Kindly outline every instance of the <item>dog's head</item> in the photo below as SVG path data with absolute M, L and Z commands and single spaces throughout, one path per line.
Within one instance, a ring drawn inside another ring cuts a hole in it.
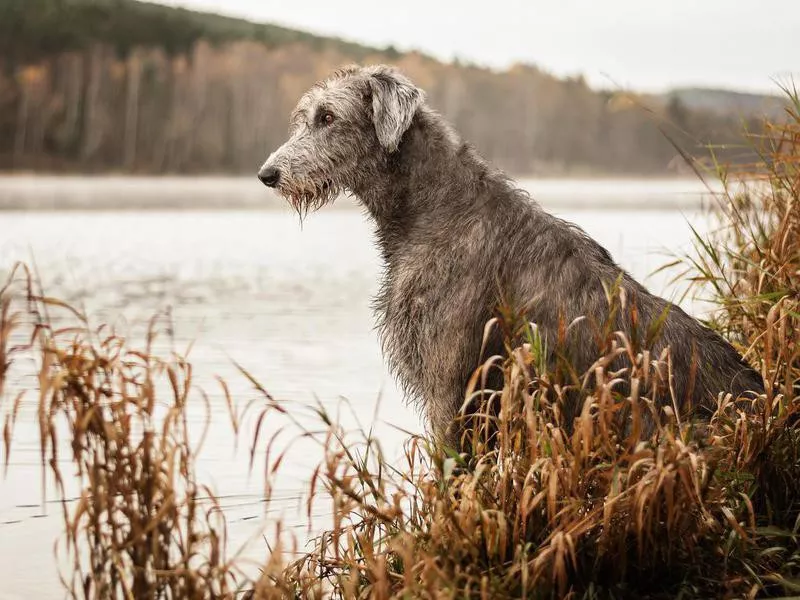
M 397 151 L 404 135 L 411 125 L 415 114 L 424 101 L 424 93 L 408 79 L 393 68 L 382 65 L 367 67 L 349 67 L 338 71 L 330 78 L 316 84 L 302 96 L 291 116 L 288 141 L 270 155 L 259 171 L 258 177 L 266 186 L 274 188 L 299 211 L 313 210 L 332 200 L 343 191 L 358 189 L 363 182 L 386 157 Z

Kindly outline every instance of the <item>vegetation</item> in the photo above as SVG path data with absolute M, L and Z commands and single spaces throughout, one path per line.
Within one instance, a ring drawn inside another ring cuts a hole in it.
M 258 24 L 244 20 L 161 5 L 155 3 L 126 0 L 5 0 L 0 12 L 0 55 L 7 57 L 15 64 L 30 62 L 65 52 L 86 50 L 99 43 L 113 48 L 119 56 L 125 56 L 138 47 L 155 47 L 163 49 L 170 56 L 189 54 L 196 43 L 203 39 L 217 46 L 229 42 L 247 40 L 256 41 L 270 47 L 300 42 L 319 52 L 330 47 L 355 57 L 367 55 L 372 50 L 361 45 L 332 38 L 327 38 L 270 24 Z
M 105 326 L 90 332 L 84 316 L 58 301 L 38 295 L 27 267 L 17 266 L 0 292 L 0 367 L 0 400 L 11 380 L 8 370 L 16 360 L 36 359 L 33 374 L 38 380 L 38 415 L 42 465 L 54 474 L 66 528 L 63 543 L 71 570 L 61 574 L 63 584 L 75 598 L 215 598 L 229 596 L 236 588 L 237 570 L 232 561 L 225 559 L 226 528 L 213 491 L 195 480 L 195 460 L 204 436 L 190 435 L 186 415 L 187 402 L 193 397 L 191 366 L 177 356 L 161 360 L 149 351 L 156 332 L 154 320 L 146 347 L 137 351 L 126 347 L 125 341 Z M 4 432 L 6 469 L 11 455 L 11 438 L 25 394 L 18 394 L 7 408 Z M 64 480 L 75 473 L 82 491 L 76 503 L 68 504 Z M 62 309 L 78 323 L 77 327 L 56 328 L 50 319 L 52 311 Z M 68 448 L 70 470 L 64 473 L 58 463 L 64 450 Z M 67 445 L 59 436 L 66 431 Z
M 688 107 L 678 95 L 651 98 L 592 91 L 580 77 L 560 80 L 532 66 L 518 65 L 504 72 L 457 64 L 445 64 L 415 52 L 401 54 L 392 49 L 381 50 L 274 26 L 129 0 L 6 0 L 0 7 L 0 169 L 198 173 L 247 172 L 285 137 L 289 112 L 308 86 L 344 63 L 396 63 L 428 92 L 429 101 L 495 164 L 515 173 L 607 172 L 651 174 L 668 172 L 681 162 L 658 128 L 662 127 L 685 148 L 714 142 L 722 146 L 726 162 L 752 160 L 741 148 L 741 120 L 751 114 Z
M 286 564 L 279 536 L 258 581 L 246 582 L 226 553 L 224 522 L 193 473 L 193 456 L 183 416 L 192 384 L 191 369 L 182 359 L 156 360 L 148 347 L 133 351 L 110 331 L 60 327 L 49 312 L 72 310 L 39 294 L 26 271 L 17 270 L 0 295 L 0 398 L 6 402 L 5 457 L 13 445 L 14 425 L 23 395 L 13 400 L 8 372 L 34 358 L 43 467 L 64 478 L 56 460 L 62 423 L 83 490 L 78 504 L 64 507 L 67 546 L 73 558 L 73 572 L 64 578 L 74 597 L 196 598 L 231 597 L 246 586 L 251 597 L 498 598 L 741 598 L 797 596 L 800 586 L 800 315 L 800 99 L 795 93 L 788 123 L 768 125 L 757 139 L 761 159 L 749 167 L 744 184 L 722 172 L 727 191 L 718 196 L 720 227 L 713 239 L 699 239 L 688 273 L 719 307 L 711 322 L 738 345 L 767 381 L 767 392 L 749 406 L 724 396 L 709 423 L 694 423 L 667 407 L 659 410 L 651 400 L 656 381 L 670 371 L 669 351 L 654 357 L 647 348 L 657 331 L 640 332 L 628 340 L 608 326 L 598 326 L 598 358 L 588 377 L 576 376 L 565 361 L 548 369 L 536 329 L 506 314 L 500 323 L 509 333 L 509 359 L 492 358 L 477 371 L 467 394 L 480 391 L 483 371 L 500 368 L 505 381 L 471 423 L 472 454 L 461 456 L 417 436 L 409 440 L 402 466 L 386 461 L 376 438 L 343 430 L 321 409 L 319 430 L 298 433 L 319 442 L 325 453 L 310 482 L 311 499 L 325 498 L 333 508 L 333 524 L 300 559 Z M 565 391 L 580 388 L 583 408 L 571 428 L 562 420 Z M 246 373 L 261 395 L 259 426 L 285 408 Z M 608 370 L 612 357 L 626 353 L 633 367 L 616 373 Z M 611 310 L 625 310 L 625 298 L 609 290 Z M 266 471 L 273 474 L 283 458 L 266 455 Z M 229 398 L 233 427 L 240 421 Z

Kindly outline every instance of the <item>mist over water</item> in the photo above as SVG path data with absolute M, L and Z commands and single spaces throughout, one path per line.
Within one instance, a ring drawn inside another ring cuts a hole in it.
M 199 177 L 172 176 L 154 177 L 145 176 L 135 177 L 109 175 L 95 176 L 52 176 L 28 175 L 0 176 L 0 210 L 191 210 L 268 209 L 287 210 L 287 203 L 257 181 L 255 167 L 252 177 L 231 176 Z M 518 179 L 519 185 L 529 191 L 533 198 L 549 209 L 573 209 L 693 210 L 699 208 L 706 199 L 708 189 L 704 183 L 695 178 L 633 179 L 595 178 L 564 179 L 560 178 Z M 345 195 L 324 209 L 353 209 L 356 202 Z
M 207 390 L 211 399 L 211 430 L 200 460 L 199 476 L 222 496 L 234 548 L 254 536 L 247 555 L 262 559 L 267 550 L 258 535 L 263 518 L 261 463 L 249 474 L 247 453 L 253 422 L 246 422 L 237 452 L 215 374 L 227 379 L 235 399 L 243 404 L 256 396 L 233 362 L 249 370 L 277 398 L 304 403 L 321 402 L 350 426 L 375 424 L 386 454 L 399 456 L 407 431 L 423 431 L 416 413 L 405 405 L 383 363 L 370 305 L 381 272 L 370 221 L 347 198 L 310 216 L 300 225 L 296 214 L 251 178 L 187 179 L 49 178 L 23 177 L 0 178 L 0 207 L 17 209 L 0 211 L 0 269 L 7 270 L 18 260 L 36 264 L 46 295 L 61 298 L 86 312 L 93 324 L 110 323 L 133 340 L 143 340 L 150 318 L 159 313 L 158 353 L 190 351 L 197 385 Z M 700 211 L 702 186 L 690 180 L 527 180 L 522 183 L 547 209 L 579 225 L 608 249 L 618 262 L 653 291 L 673 298 L 677 288 L 668 286 L 668 273 L 648 278 L 648 274 L 690 245 L 689 222 L 702 232 L 706 226 Z M 61 506 L 43 504 L 33 396 L 23 407 L 8 476 L 0 482 L 0 598 L 52 597 L 61 595 L 52 553 L 53 542 L 61 529 Z M 299 445 L 288 456 L 269 517 L 283 514 L 290 527 L 303 521 L 302 491 L 320 454 L 315 447 Z M 199 431 L 207 415 L 199 401 L 189 413 Z M 307 534 L 304 528 L 296 529 L 300 540 Z M 268 433 L 282 424 L 269 422 Z M 315 522 L 324 526 L 324 513 Z

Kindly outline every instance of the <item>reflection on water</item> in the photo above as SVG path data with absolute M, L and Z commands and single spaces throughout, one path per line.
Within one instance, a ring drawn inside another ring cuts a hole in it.
M 309 216 L 301 228 L 295 215 L 281 204 L 265 210 L 190 210 L 196 183 L 189 183 L 181 196 L 172 180 L 168 193 L 179 199 L 183 210 L 0 212 L 0 273 L 18 260 L 35 261 L 47 294 L 62 298 L 83 309 L 94 323 L 109 322 L 134 339 L 141 339 L 151 316 L 162 313 L 159 351 L 184 351 L 190 346 L 197 384 L 210 392 L 212 430 L 202 457 L 199 473 L 222 497 L 235 547 L 257 534 L 264 514 L 259 473 L 248 474 L 245 442 L 236 453 L 215 375 L 227 378 L 235 397 L 244 403 L 255 395 L 233 364 L 234 360 L 256 376 L 275 397 L 307 402 L 317 401 L 335 410 L 344 396 L 353 410 L 341 409 L 344 421 L 369 427 L 374 414 L 386 453 L 397 455 L 406 436 L 395 427 L 417 432 L 422 428 L 414 412 L 405 406 L 384 366 L 374 329 L 369 300 L 375 291 L 380 268 L 368 220 L 347 204 Z M 662 252 L 687 249 L 690 232 L 686 220 L 704 226 L 694 210 L 683 213 L 673 207 L 698 207 L 697 186 L 683 182 L 604 182 L 598 192 L 595 182 L 531 182 L 527 184 L 547 207 L 586 229 L 640 280 L 667 260 Z M 19 435 L 7 478 L 0 485 L 0 598 L 50 597 L 59 593 L 51 545 L 60 528 L 60 506 L 41 504 L 40 471 L 32 407 L 29 403 L 20 417 Z M 291 525 L 302 522 L 302 489 L 319 454 L 314 447 L 298 446 L 291 451 L 269 517 L 282 514 Z M 600 198 L 624 198 L 627 206 L 645 202 L 650 210 L 607 208 L 582 209 L 592 196 L 593 188 Z M 646 280 L 652 291 L 668 293 L 666 275 Z M 256 559 L 264 555 L 264 543 L 256 539 L 248 554 Z M 191 416 L 198 425 L 206 418 L 199 402 Z M 54 178 L 41 187 L 44 194 L 52 193 Z M 0 205 L 8 184 L 0 178 Z M 246 423 L 243 438 L 249 440 L 252 423 Z M 257 194 L 263 193 L 256 182 L 249 182 Z M 674 208 L 654 210 L 653 203 Z M 107 193 L 119 199 L 112 185 Z M 272 432 L 282 424 L 271 422 Z

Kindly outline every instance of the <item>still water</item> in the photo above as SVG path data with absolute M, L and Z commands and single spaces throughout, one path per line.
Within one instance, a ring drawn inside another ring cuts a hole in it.
M 222 497 L 233 549 L 248 542 L 247 555 L 258 561 L 267 553 L 259 534 L 280 515 L 302 541 L 305 535 L 303 492 L 320 453 L 315 448 L 298 446 L 290 455 L 268 513 L 262 501 L 260 469 L 250 474 L 246 462 L 252 422 L 247 422 L 237 451 L 214 375 L 223 376 L 242 404 L 255 396 L 249 383 L 237 372 L 234 361 L 249 370 L 275 397 L 302 403 L 318 402 L 340 412 L 345 423 L 375 427 L 387 455 L 398 456 L 409 431 L 423 431 L 415 411 L 405 406 L 382 361 L 370 307 L 380 269 L 369 220 L 347 201 L 309 216 L 302 225 L 293 213 L 249 179 L 147 180 L 14 177 L 0 180 L 0 206 L 13 210 L 0 211 L 0 275 L 18 261 L 35 262 L 46 292 L 84 310 L 94 324 L 109 322 L 133 339 L 142 339 L 148 320 L 155 314 L 163 315 L 162 351 L 189 349 L 197 382 L 212 397 L 212 427 L 202 455 L 200 477 Z M 689 223 L 704 231 L 699 201 L 704 188 L 693 181 L 552 181 L 522 181 L 548 210 L 580 225 L 651 290 L 673 298 L 678 290 L 665 275 L 647 276 L 658 267 L 691 246 Z M 33 397 L 22 412 L 8 473 L 0 482 L 0 599 L 62 597 L 52 547 L 61 529 L 61 506 L 43 500 Z M 191 415 L 199 428 L 205 417 L 199 406 Z M 97 199 L 88 211 L 86 197 Z

